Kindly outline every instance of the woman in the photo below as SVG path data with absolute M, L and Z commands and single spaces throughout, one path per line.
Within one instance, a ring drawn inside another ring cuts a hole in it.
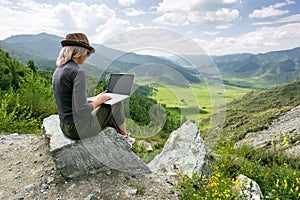
M 80 139 L 96 135 L 104 128 L 107 126 L 112 126 L 121 134 L 125 136 L 131 144 L 135 140 L 126 133 L 124 112 L 122 102 L 113 106 L 105 105 L 103 103 L 111 98 L 106 93 L 106 91 L 100 93 L 94 101 L 90 103 L 87 100 L 87 89 L 86 76 L 84 71 L 77 66 L 83 64 L 90 55 L 96 51 L 92 46 L 90 46 L 87 37 L 82 33 L 73 33 L 67 35 L 65 40 L 61 41 L 62 48 L 56 62 L 57 66 L 52 78 L 52 84 L 60 121 L 60 126 L 64 134 L 68 137 L 74 139 Z

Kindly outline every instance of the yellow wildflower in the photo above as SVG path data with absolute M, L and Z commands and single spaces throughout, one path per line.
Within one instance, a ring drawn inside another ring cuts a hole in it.
M 279 187 L 279 179 L 277 179 L 276 184 L 276 185 L 274 186 Z

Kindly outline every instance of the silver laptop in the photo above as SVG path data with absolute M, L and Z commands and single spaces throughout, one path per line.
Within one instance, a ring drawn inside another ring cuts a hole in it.
M 111 74 L 109 80 L 107 92 L 106 94 L 112 97 L 111 99 L 103 103 L 106 104 L 112 105 L 114 104 L 124 100 L 130 97 L 132 87 L 134 78 L 134 75 L 132 74 Z
M 134 74 L 115 74 L 115 73 L 110 75 L 107 91 L 106 95 L 108 95 L 112 97 L 111 99 L 103 103 L 105 104 L 112 105 L 119 102 L 124 100 L 130 97 L 132 86 L 133 86 Z M 91 102 L 95 100 L 96 96 L 92 97 L 90 97 L 88 98 L 88 102 Z

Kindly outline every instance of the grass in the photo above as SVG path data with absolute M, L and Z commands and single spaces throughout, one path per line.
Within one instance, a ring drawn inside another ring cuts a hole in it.
M 193 84 L 188 88 L 169 85 L 165 86 L 155 86 L 158 91 L 155 95 L 151 96 L 160 103 L 165 104 L 169 107 L 177 107 L 181 108 L 182 116 L 186 119 L 194 121 L 199 127 L 202 131 L 207 127 L 203 125 L 202 120 L 210 117 L 212 113 L 212 98 L 209 90 L 204 82 L 199 84 Z M 233 86 L 229 86 L 225 85 L 225 91 L 217 91 L 221 97 L 224 92 L 226 104 L 227 103 L 241 96 L 250 91 L 250 89 L 246 88 L 240 88 Z M 212 87 L 211 90 L 215 90 Z

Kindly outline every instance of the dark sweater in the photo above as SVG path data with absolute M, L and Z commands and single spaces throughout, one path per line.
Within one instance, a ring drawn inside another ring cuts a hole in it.
M 87 102 L 87 91 L 86 76 L 84 71 L 80 70 L 79 66 L 73 61 L 68 61 L 65 65 L 57 67 L 53 75 L 52 80 L 52 84 L 60 121 L 67 124 L 73 123 L 77 123 L 80 119 L 85 117 L 93 111 L 93 105 Z

